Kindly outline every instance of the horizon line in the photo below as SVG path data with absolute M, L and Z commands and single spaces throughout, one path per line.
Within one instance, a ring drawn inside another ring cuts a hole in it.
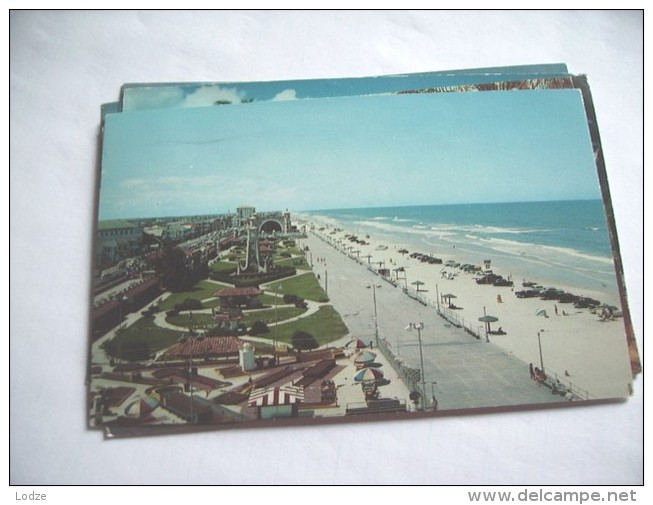
M 586 201 L 598 201 L 605 202 L 601 196 L 600 198 L 575 198 L 569 199 L 535 200 L 504 201 L 484 202 L 470 202 L 448 203 L 420 204 L 408 204 L 354 207 L 335 207 L 315 209 L 291 210 L 287 210 L 292 214 L 311 213 L 318 212 L 348 210 L 375 209 L 403 208 L 410 207 L 427 207 L 477 205 L 513 204 L 528 203 L 546 203 L 563 202 Z M 146 216 L 126 217 L 98 218 L 97 223 L 103 222 L 121 220 L 130 221 L 135 220 L 166 219 L 197 217 L 223 216 L 237 213 L 234 211 L 227 210 L 226 212 L 196 213 L 173 215 Z M 286 212 L 283 210 L 273 210 L 267 209 L 256 212 Z

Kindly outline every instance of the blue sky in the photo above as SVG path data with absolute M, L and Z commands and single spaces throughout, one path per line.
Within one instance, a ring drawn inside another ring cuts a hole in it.
M 259 102 L 251 104 L 156 110 L 108 115 L 105 125 L 100 202 L 100 219 L 223 213 L 248 203 L 262 210 L 304 210 L 407 205 L 601 198 L 580 92 L 576 90 L 550 90 L 366 96 Z

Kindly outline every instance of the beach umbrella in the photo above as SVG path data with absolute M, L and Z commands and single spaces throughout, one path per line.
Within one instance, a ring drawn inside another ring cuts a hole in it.
M 354 377 L 355 382 L 374 381 L 383 378 L 383 372 L 375 368 L 365 368 L 357 373 Z
M 418 293 L 420 289 L 420 286 L 424 285 L 425 283 L 418 280 L 418 281 L 413 282 L 410 284 L 418 286 L 417 287 L 416 291 L 417 289 Z
M 537 310 L 535 314 L 537 316 L 541 316 L 547 318 L 548 318 L 548 316 L 546 310 L 546 309 L 541 308 Z
M 366 350 L 364 350 L 357 355 L 354 361 L 355 363 L 359 364 L 370 363 L 374 361 L 377 355 L 374 353 L 370 351 Z
M 486 332 L 490 333 L 490 323 L 500 321 L 497 317 L 489 315 L 485 315 L 477 319 L 481 322 L 485 323 L 486 327 Z
M 447 300 L 447 303 L 451 304 L 451 299 L 456 299 L 457 297 L 456 295 L 452 294 L 445 294 L 440 298 Z
M 361 340 L 359 339 L 353 339 L 345 345 L 346 348 L 350 346 L 352 344 L 356 344 L 353 346 L 357 349 L 362 349 L 368 346 Z

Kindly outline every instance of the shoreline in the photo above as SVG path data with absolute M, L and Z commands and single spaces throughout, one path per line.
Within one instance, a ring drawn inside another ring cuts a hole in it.
M 381 265 L 390 271 L 390 277 L 403 289 L 414 290 L 418 287 L 420 296 L 433 306 L 447 307 L 439 297 L 444 294 L 453 294 L 457 297 L 451 300 L 459 309 L 449 311 L 485 338 L 485 330 L 478 318 L 486 314 L 497 317 L 499 321 L 491 325 L 493 330 L 503 329 L 505 335 L 489 335 L 489 340 L 526 363 L 543 364 L 548 373 L 572 382 L 595 398 L 624 398 L 632 391 L 632 376 L 624 323 L 622 318 L 604 322 L 587 309 L 576 309 L 573 305 L 533 298 L 517 298 L 514 293 L 522 289 L 522 273 L 511 264 L 507 265 L 502 257 L 478 258 L 458 246 L 447 252 L 442 249 L 415 248 L 416 241 L 392 241 L 393 237 L 380 233 L 358 232 L 358 236 L 368 244 L 362 245 L 346 240 L 345 235 L 356 234 L 356 230 L 347 230 L 334 219 L 322 220 L 313 216 L 300 215 L 300 219 L 314 226 L 313 232 L 336 248 L 356 246 L 348 251 L 351 260 L 376 269 Z M 474 279 L 480 275 L 446 267 L 447 260 L 483 266 L 483 259 L 492 259 L 491 268 L 494 272 L 505 277 L 512 276 L 515 287 L 498 287 L 477 284 Z M 577 287 L 556 283 L 557 288 L 619 306 L 600 291 L 585 290 L 580 292 Z M 398 251 L 404 247 L 409 253 L 418 252 L 433 255 L 443 260 L 442 264 L 424 263 Z M 544 277 L 536 278 L 525 278 L 547 287 L 551 286 Z M 442 278 L 442 270 L 455 274 L 451 279 Z M 535 312 L 543 308 L 549 317 L 537 316 Z M 394 269 L 403 268 L 405 277 Z M 446 321 L 438 317 L 440 323 L 445 325 Z M 412 285 L 417 281 L 424 284 L 418 286 Z M 336 227 L 342 231 L 331 233 Z M 324 225 L 324 231 L 318 231 Z
M 597 299 L 608 305 L 621 306 L 621 301 L 617 284 L 615 263 L 612 258 L 605 258 L 583 253 L 565 254 L 573 261 L 590 258 L 596 264 L 601 264 L 601 271 L 597 272 L 585 265 L 568 265 L 561 261 L 547 261 L 532 255 L 526 249 L 534 247 L 552 254 L 559 252 L 564 255 L 565 248 L 547 245 L 529 244 L 519 244 L 525 249 L 517 255 L 514 250 L 506 253 L 495 246 L 504 239 L 488 239 L 470 238 L 469 234 L 461 235 L 451 232 L 437 233 L 426 227 L 421 228 L 417 225 L 410 229 L 389 229 L 371 222 L 358 222 L 354 230 L 351 223 L 345 223 L 333 217 L 316 214 L 297 214 L 301 219 L 323 225 L 345 229 L 345 233 L 355 234 L 360 237 L 371 236 L 376 245 L 383 243 L 397 245 L 396 249 L 407 248 L 411 253 L 415 251 L 441 258 L 443 262 L 454 260 L 461 263 L 482 264 L 484 259 L 492 259 L 493 267 L 500 264 L 501 274 L 505 277 L 512 274 L 516 290 L 521 289 L 522 279 L 532 281 L 545 287 L 556 287 L 572 293 Z M 387 223 L 386 219 L 378 223 Z M 511 245 L 516 248 L 516 242 Z

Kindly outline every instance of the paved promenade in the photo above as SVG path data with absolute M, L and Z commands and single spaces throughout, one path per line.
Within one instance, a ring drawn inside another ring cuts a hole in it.
M 366 264 L 360 264 L 310 233 L 304 243 L 310 247 L 314 264 L 314 272 L 320 275 L 320 284 L 327 289 L 331 302 L 340 314 L 354 337 L 367 342 L 375 340 L 374 308 L 374 296 L 376 296 L 379 335 L 390 343 L 395 354 L 415 368 L 421 369 L 417 330 L 408 331 L 404 328 L 410 323 L 425 323 L 421 334 L 427 399 L 434 395 L 441 410 L 566 402 L 564 397 L 552 394 L 550 390 L 530 379 L 529 366 L 494 344 L 479 340 L 450 325 L 436 313 L 434 308 L 424 306 L 403 293 L 402 289 L 388 283 L 368 269 Z

